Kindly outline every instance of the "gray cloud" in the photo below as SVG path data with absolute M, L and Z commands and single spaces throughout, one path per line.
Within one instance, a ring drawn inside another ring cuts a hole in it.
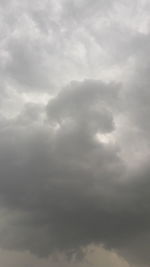
M 86 237 L 87 240 L 80 241 L 79 233 L 83 230 L 83 235 L 87 235 L 84 226 L 87 219 L 91 220 L 93 215 L 88 213 L 88 209 L 94 209 L 91 213 L 96 212 L 94 206 L 98 200 L 99 190 L 105 191 L 105 184 L 104 177 L 109 184 L 110 176 L 112 180 L 121 172 L 122 164 L 117 154 L 119 149 L 115 145 L 109 146 L 102 144 L 98 144 L 93 135 L 99 130 L 103 132 L 109 132 L 113 130 L 112 121 L 110 114 L 106 112 L 101 114 L 101 109 L 95 113 L 94 109 L 94 104 L 98 99 L 99 89 L 104 95 L 102 100 L 108 98 L 108 102 L 113 102 L 113 98 L 116 97 L 116 92 L 107 92 L 109 87 L 97 82 L 90 81 L 88 87 L 88 81 L 71 88 L 64 93 L 64 96 L 58 96 L 55 100 L 51 100 L 48 107 L 48 113 L 54 116 L 52 121 L 55 120 L 55 115 L 63 114 L 63 109 L 66 99 L 70 104 L 62 117 L 62 124 L 58 130 L 52 128 L 45 125 L 45 130 L 37 125 L 32 124 L 28 130 L 29 124 L 19 124 L 21 117 L 23 122 L 26 117 L 25 113 L 15 122 L 11 123 L 2 131 L 1 142 L 1 149 L 2 153 L 1 160 L 1 189 L 2 201 L 12 208 L 27 212 L 31 217 L 31 231 L 34 224 L 38 223 L 41 231 L 47 232 L 48 241 L 44 235 L 45 246 L 39 248 L 41 254 L 49 252 L 50 248 L 54 248 L 67 249 L 83 245 L 89 242 L 90 237 Z M 95 97 L 92 93 L 92 99 L 86 98 L 86 89 L 88 92 L 91 85 L 95 91 Z M 84 94 L 76 113 L 73 106 L 78 104 L 78 96 Z M 83 123 L 86 112 L 89 113 L 88 120 Z M 98 126 L 94 120 L 94 116 L 99 117 Z M 28 230 L 30 243 L 32 244 L 31 232 Z M 66 115 L 71 115 L 71 121 L 66 119 Z M 75 240 L 72 245 L 72 239 L 71 235 L 76 236 Z M 99 179 L 104 185 L 102 190 L 99 183 Z M 38 250 L 38 247 L 31 246 L 31 250 Z M 9 167 L 2 163 L 8 161 Z M 29 118 L 35 120 L 36 116 L 33 116 Z M 73 95 L 74 102 L 70 103 Z M 9 180 L 13 177 L 12 184 Z M 85 110 L 82 113 L 82 106 Z M 85 107 L 81 104 L 85 102 Z M 8 244 L 11 245 L 10 239 Z M 33 240 L 35 238 L 33 232 Z M 109 166 L 106 162 L 109 161 Z M 15 234 L 15 231 L 10 230 Z
M 128 258 L 135 261 L 148 262 L 149 256 L 145 247 L 137 245 L 136 241 L 143 242 L 144 236 L 149 234 L 149 195 L 148 191 L 149 185 L 149 166 L 140 166 L 140 171 L 131 174 L 123 162 L 118 145 L 109 143 L 98 142 L 94 137 L 97 132 L 108 133 L 113 133 L 115 129 L 115 116 L 116 108 L 119 97 L 118 85 L 112 84 L 106 85 L 101 82 L 88 80 L 81 83 L 74 82 L 52 99 L 47 106 L 48 118 L 39 124 L 35 123 L 37 119 L 37 114 L 41 111 L 41 107 L 29 105 L 24 109 L 29 112 L 22 112 L 18 119 L 10 120 L 1 127 L 0 150 L 0 169 L 1 174 L 0 187 L 1 203 L 2 207 L 8 210 L 10 219 L 1 227 L 1 247 L 9 249 L 28 250 L 42 256 L 47 255 L 51 252 L 57 250 L 69 252 L 74 252 L 92 243 L 102 244 L 109 249 L 115 249 Z M 130 180 L 125 177 L 130 176 Z
M 149 266 L 149 238 L 150 234 L 149 183 L 149 83 L 149 14 L 150 6 L 148 1 L 136 0 L 132 3 L 121 1 L 65 1 L 4 1 L 0 0 L 0 18 L 1 22 L 0 33 L 1 42 L 0 51 L 0 79 L 1 83 L 0 100 L 0 212 L 2 220 L 0 224 L 0 247 L 4 249 L 28 251 L 39 256 L 45 257 L 58 251 L 71 255 L 75 253 L 79 257 L 84 249 L 91 244 L 102 245 L 105 249 L 114 251 L 136 266 Z

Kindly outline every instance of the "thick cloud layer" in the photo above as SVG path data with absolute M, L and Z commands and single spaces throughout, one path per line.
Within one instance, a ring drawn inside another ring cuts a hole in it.
M 145 243 L 145 235 L 148 239 L 150 222 L 149 211 L 149 165 L 140 166 L 139 170 L 129 171 L 121 156 L 121 151 L 118 144 L 108 139 L 101 139 L 103 135 L 109 136 L 113 135 L 116 129 L 115 123 L 116 113 L 119 114 L 120 97 L 117 84 L 107 84 L 97 81 L 87 80 L 83 82 L 73 82 L 48 103 L 47 107 L 37 106 L 37 104 L 27 105 L 22 113 L 16 118 L 8 121 L 1 119 L 0 158 L 0 186 L 1 204 L 6 216 L 6 221 L 1 229 L 1 246 L 5 248 L 25 249 L 42 256 L 58 249 L 66 252 L 77 251 L 82 247 L 93 243 L 102 244 L 108 248 L 113 248 L 134 259 L 138 254 L 143 261 L 149 260 L 149 254 L 141 241 Z M 43 111 L 47 112 L 47 118 L 41 121 L 39 117 Z
M 0 231 L 0 245 L 2 249 L 21 251 L 27 250 L 36 255 L 45 257 L 56 252 L 66 253 L 69 257 L 75 253 L 80 261 L 84 249 L 90 245 L 103 246 L 107 251 L 112 250 L 125 258 L 129 263 L 138 266 L 149 266 L 150 221 L 149 192 L 150 184 L 149 177 L 150 173 L 149 160 L 150 136 L 149 113 L 150 109 L 149 90 L 149 17 L 150 3 L 143 0 L 127 2 L 117 0 L 113 1 L 42 1 L 0 1 L 1 26 L 0 33 L 1 40 L 0 57 L 1 61 L 0 72 L 1 88 L 0 97 L 0 212 L 1 216 Z

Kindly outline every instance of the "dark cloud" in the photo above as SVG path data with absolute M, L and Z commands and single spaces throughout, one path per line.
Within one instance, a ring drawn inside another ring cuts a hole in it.
M 92 244 L 101 245 L 108 250 L 114 250 L 136 266 L 149 266 L 150 259 L 149 254 L 150 230 L 149 187 L 149 162 L 150 150 L 149 137 L 150 132 L 149 115 L 150 110 L 149 91 L 149 46 L 150 42 L 149 29 L 149 14 L 150 6 L 147 0 L 142 0 L 130 2 L 118 1 L 83 1 L 66 0 L 58 1 L 0 1 L 0 37 L 1 41 L 0 50 L 0 159 L 0 212 L 2 219 L 0 226 L 0 247 L 6 249 L 29 251 L 39 256 L 46 256 L 57 251 L 65 252 L 68 256 L 76 253 L 80 259 L 82 249 Z
M 98 143 L 94 138 L 97 131 L 108 132 L 113 131 L 113 116 L 107 109 L 103 112 L 103 104 L 108 102 L 112 102 L 116 99 L 118 90 L 115 90 L 115 85 L 111 86 L 114 93 L 110 92 L 111 85 L 107 85 L 97 82 L 91 81 L 87 82 L 74 84 L 64 91 L 64 95 L 61 94 L 49 103 L 48 107 L 49 121 L 49 125 L 38 126 L 30 123 L 30 117 L 33 122 L 36 118 L 33 107 L 28 108 L 28 117 L 24 111 L 17 121 L 9 122 L 7 128 L 3 128 L 1 139 L 1 189 L 2 201 L 6 206 L 19 211 L 27 213 L 30 218 L 29 228 L 23 223 L 24 230 L 21 231 L 24 237 L 24 231 L 27 231 L 26 237 L 28 241 L 22 243 L 17 236 L 8 241 L 7 246 L 14 246 L 15 238 L 19 243 L 19 247 L 29 248 L 33 251 L 42 254 L 48 253 L 52 249 L 58 248 L 63 250 L 77 248 L 92 241 L 89 225 L 86 230 L 85 222 L 89 220 L 91 225 L 97 223 L 93 221 L 92 217 L 96 215 L 97 211 L 101 212 L 102 207 L 96 207 L 96 203 L 102 198 L 103 203 L 103 195 L 106 189 L 105 183 L 111 183 L 121 171 L 123 165 L 118 155 L 118 148 L 114 145 L 107 146 L 102 143 Z M 62 120 L 58 129 L 52 128 L 51 123 L 51 115 L 52 117 L 52 126 L 60 114 Z M 43 232 L 43 245 L 33 245 L 39 241 L 38 230 Z M 37 224 L 38 231 L 33 230 L 33 241 L 31 237 L 32 228 Z M 87 95 L 89 88 L 93 90 L 92 98 Z M 15 235 L 20 226 L 15 229 L 10 231 Z M 83 229 L 83 240 L 80 240 L 80 235 Z M 76 112 L 73 105 L 79 105 Z M 28 123 L 20 123 L 29 118 Z M 97 124 L 93 117 L 99 118 Z M 78 103 L 80 93 L 82 100 Z M 88 230 L 90 236 L 85 237 Z M 4 236 L 4 244 L 7 243 Z M 70 104 L 66 106 L 65 101 Z M 101 102 L 102 107 L 97 104 Z M 72 244 L 73 235 L 75 239 Z M 93 109 L 97 107 L 97 112 Z M 3 163 L 8 161 L 8 165 Z M 64 107 L 66 107 L 62 116 Z M 101 189 L 101 181 L 103 185 Z M 10 180 L 12 176 L 12 183 Z
M 109 249 L 115 249 L 131 260 L 135 261 L 148 262 L 149 254 L 145 246 L 139 245 L 149 233 L 149 224 L 150 220 L 149 211 L 149 168 L 148 164 L 131 173 L 124 164 L 117 144 L 104 143 L 95 139 L 95 133 L 113 133 L 115 129 L 115 114 L 119 97 L 118 85 L 112 84 L 104 84 L 98 81 L 88 80 L 82 83 L 74 82 L 52 99 L 47 106 L 48 119 L 38 124 L 36 123 L 37 115 L 41 110 L 41 106 L 27 105 L 18 119 L 10 120 L 1 126 L 0 147 L 0 186 L 1 206 L 7 210 L 10 218 L 1 228 L 1 247 L 9 249 L 28 250 L 39 255 L 44 256 L 56 250 L 77 252 L 82 247 L 92 244 L 102 244 Z

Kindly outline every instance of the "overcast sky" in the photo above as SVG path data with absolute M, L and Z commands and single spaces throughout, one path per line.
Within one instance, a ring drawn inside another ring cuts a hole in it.
M 0 266 L 5 267 L 123 267 L 150 267 L 150 121 L 150 0 L 9 0 L 0 0 Z

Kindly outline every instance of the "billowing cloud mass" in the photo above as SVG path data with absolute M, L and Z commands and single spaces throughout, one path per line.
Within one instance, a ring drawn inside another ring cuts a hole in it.
M 0 62 L 0 216 L 0 255 L 0 265 L 7 267 L 11 264 L 25 266 L 61 266 L 82 267 L 93 266 L 146 267 L 150 266 L 150 255 L 149 251 L 150 237 L 150 126 L 149 118 L 150 110 L 150 80 L 149 76 L 150 66 L 149 54 L 150 38 L 150 4 L 148 0 L 135 0 L 131 1 L 115 0 L 62 0 L 38 1 L 0 0 Z

